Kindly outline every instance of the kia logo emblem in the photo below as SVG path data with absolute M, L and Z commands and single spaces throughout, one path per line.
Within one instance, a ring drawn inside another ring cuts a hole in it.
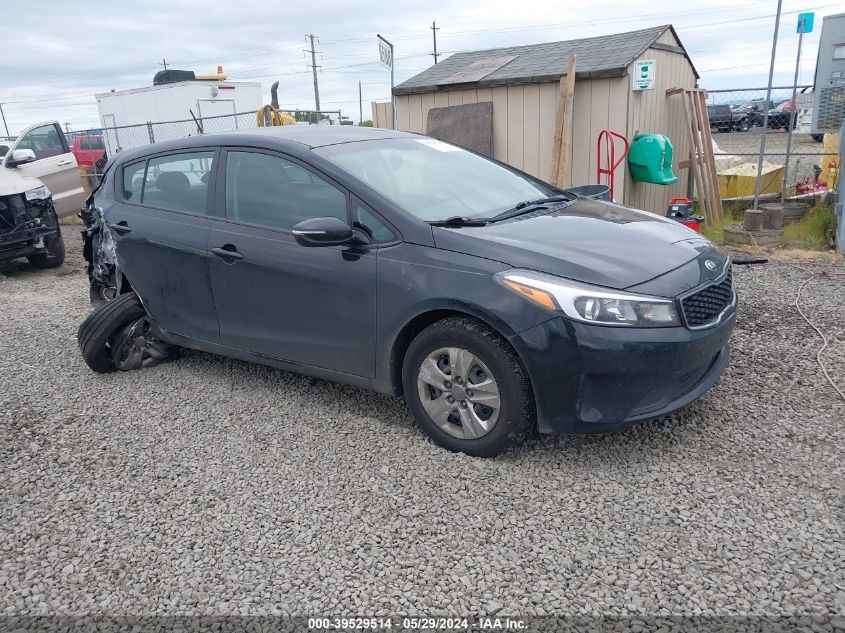
M 715 261 L 708 259 L 706 260 L 705 260 L 704 264 L 707 269 L 711 271 L 715 271 L 717 269 L 717 265 Z

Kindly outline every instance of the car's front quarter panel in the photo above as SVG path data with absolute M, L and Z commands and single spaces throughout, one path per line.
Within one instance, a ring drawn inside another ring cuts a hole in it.
M 493 260 L 413 244 L 403 243 L 379 250 L 378 269 L 377 348 L 375 389 L 385 392 L 396 392 L 396 363 L 402 359 L 394 358 L 395 346 L 406 326 L 417 318 L 435 311 L 450 311 L 466 314 L 486 323 L 506 338 L 552 318 L 553 314 L 533 305 L 507 289 L 493 277 L 497 273 L 509 267 Z

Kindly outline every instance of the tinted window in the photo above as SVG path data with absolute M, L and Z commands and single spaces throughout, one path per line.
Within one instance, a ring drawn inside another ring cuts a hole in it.
M 354 225 L 368 233 L 372 241 L 376 243 L 393 241 L 396 237 L 392 230 L 385 225 L 380 219 L 364 206 L 359 205 L 355 205 L 353 213 Z
M 144 170 L 146 165 L 146 161 L 141 161 L 123 167 L 123 198 L 128 201 L 140 202 L 144 177 Z
M 15 149 L 29 149 L 34 152 L 37 160 L 60 155 L 66 152 L 60 135 L 55 126 L 51 124 L 35 128 L 31 130 L 23 136 Z
M 9 146 L 4 144 L 0 144 L 0 158 L 4 157 L 8 152 L 9 148 Z
M 213 162 L 213 152 L 190 152 L 154 158 L 149 161 L 143 191 L 142 204 L 159 208 L 204 214 L 206 210 L 207 191 Z
M 345 194 L 315 174 L 292 162 L 276 156 L 258 153 L 230 151 L 227 155 L 226 174 L 226 211 L 229 218 L 236 220 L 273 228 L 290 229 L 299 222 L 318 217 L 336 217 L 346 221 L 347 215 Z

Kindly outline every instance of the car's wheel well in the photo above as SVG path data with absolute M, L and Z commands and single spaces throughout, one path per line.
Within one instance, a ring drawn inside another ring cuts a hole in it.
M 471 313 L 459 310 L 449 309 L 436 309 L 417 315 L 403 327 L 394 342 L 390 360 L 390 376 L 391 384 L 394 394 L 398 396 L 403 395 L 403 388 L 402 373 L 405 356 L 412 341 L 419 333 L 429 326 L 445 318 L 457 316 L 477 320 L 493 330 L 507 341 L 507 337 L 502 334 L 501 330 L 491 323 Z M 518 353 L 514 349 L 514 353 L 519 357 Z

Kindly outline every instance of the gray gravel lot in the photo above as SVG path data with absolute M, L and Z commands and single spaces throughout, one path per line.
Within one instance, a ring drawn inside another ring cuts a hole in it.
M 845 484 L 842 449 L 845 408 L 822 378 L 814 357 L 819 340 L 790 304 L 806 272 L 782 266 L 735 269 L 742 303 L 732 362 L 721 383 L 701 400 L 675 415 L 620 434 L 598 437 L 536 437 L 497 460 L 483 460 L 443 452 L 416 429 L 401 400 L 200 353 L 139 372 L 95 375 L 85 367 L 75 344 L 75 331 L 88 309 L 86 282 L 74 228 L 66 227 L 70 260 L 59 271 L 32 272 L 25 263 L 0 266 L 0 614 L 384 614 L 391 613 L 640 614 L 809 614 L 845 616 Z M 845 384 L 845 281 L 819 278 L 807 285 L 803 304 L 832 337 L 825 358 L 839 384 Z

